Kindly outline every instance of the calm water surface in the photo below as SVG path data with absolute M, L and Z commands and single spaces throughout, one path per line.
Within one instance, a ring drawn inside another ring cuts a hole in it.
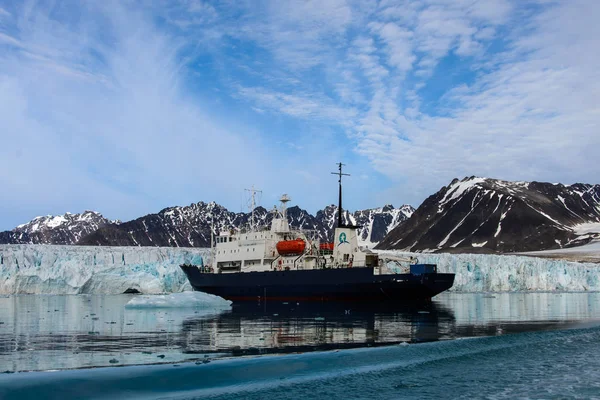
M 221 312 L 208 309 L 180 308 L 129 309 L 124 306 L 135 295 L 89 296 L 18 295 L 0 297 L 0 372 L 32 371 L 212 360 L 218 358 L 260 354 L 300 352 L 357 347 L 373 347 L 387 344 L 427 342 L 479 336 L 494 336 L 511 333 L 583 327 L 600 321 L 600 293 L 560 293 L 465 294 L 447 293 L 439 296 L 430 304 L 408 306 L 398 309 L 362 309 L 352 306 L 336 307 L 310 306 L 306 304 L 252 305 Z

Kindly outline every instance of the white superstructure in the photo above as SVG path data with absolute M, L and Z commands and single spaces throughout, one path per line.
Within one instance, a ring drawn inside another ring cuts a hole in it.
M 275 214 L 270 227 L 259 228 L 251 226 L 246 230 L 232 230 L 228 232 L 222 232 L 215 238 L 212 250 L 214 261 L 210 267 L 216 272 L 246 272 L 276 270 L 291 270 L 325 268 L 337 268 L 373 266 L 377 266 L 378 259 L 376 254 L 359 248 L 357 238 L 356 227 L 349 226 L 336 228 L 333 243 L 321 243 L 316 232 L 304 230 L 292 230 L 289 225 L 286 212 L 286 204 L 291 200 L 285 193 L 280 199 L 281 205 Z

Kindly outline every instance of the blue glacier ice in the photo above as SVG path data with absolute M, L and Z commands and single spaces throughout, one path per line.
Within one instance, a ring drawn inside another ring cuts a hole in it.
M 61 246 L 45 245 L 0 245 L 0 294 L 35 293 L 52 294 L 80 294 L 84 293 L 105 294 L 123 293 L 127 289 L 136 289 L 145 294 L 173 293 L 192 289 L 178 266 L 183 263 L 198 264 L 211 262 L 209 249 L 193 248 Z M 467 292 L 561 291 L 600 291 L 600 265 L 593 263 L 580 263 L 561 260 L 511 255 L 403 253 L 398 252 L 381 252 L 401 256 L 414 256 L 422 263 L 436 263 L 440 272 L 451 272 L 457 274 L 452 291 Z
M 414 256 L 420 263 L 438 264 L 438 272 L 456 273 L 455 281 L 451 290 L 461 292 L 510 292 L 533 291 L 600 291 L 600 264 L 574 262 L 556 259 L 541 258 L 528 256 L 507 255 L 471 254 L 459 254 L 439 253 L 441 254 L 388 252 L 381 253 L 404 257 Z
M 135 289 L 145 294 L 173 293 L 192 289 L 179 265 L 185 263 L 200 264 L 203 258 L 209 257 L 209 249 L 187 248 L 66 246 L 46 245 L 0 245 L 0 294 L 117 294 L 129 289 Z

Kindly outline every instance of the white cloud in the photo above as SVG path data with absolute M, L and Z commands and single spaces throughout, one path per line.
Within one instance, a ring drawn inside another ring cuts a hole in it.
M 375 25 L 375 30 L 378 34 L 387 44 L 387 51 L 389 59 L 388 64 L 397 68 L 402 71 L 407 71 L 411 69 L 416 57 L 413 53 L 411 40 L 413 33 L 391 22 L 381 25 L 379 24 Z
M 17 47 L 22 47 L 22 46 L 21 42 L 13 37 L 12 37 L 1 32 L 0 33 L 0 43 L 2 43 Z
M 502 0 L 442 0 L 359 2 L 268 1 L 231 3 L 188 1 L 151 4 L 153 16 L 120 3 L 85 3 L 79 19 L 58 22 L 42 4 L 20 10 L 15 28 L 3 22 L 13 16 L 0 12 L 0 116 L 4 121 L 0 139 L 11 144 L 0 149 L 0 155 L 14 164 L 22 164 L 22 176 L 0 172 L 0 185 L 15 193 L 24 180 L 32 197 L 37 186 L 47 190 L 74 181 L 63 192 L 54 192 L 56 205 L 68 197 L 114 199 L 111 208 L 116 218 L 122 203 L 133 213 L 133 202 L 143 198 L 155 212 L 156 192 L 171 193 L 159 200 L 168 206 L 182 200 L 237 198 L 238 191 L 251 181 L 264 189 L 281 183 L 282 165 L 307 165 L 298 176 L 322 189 L 327 181 L 318 175 L 331 163 L 349 157 L 371 177 L 382 174 L 403 188 L 364 191 L 386 203 L 418 202 L 454 177 L 481 175 L 517 180 L 594 181 L 600 174 L 594 155 L 600 145 L 598 95 L 600 91 L 598 42 L 600 9 L 594 2 L 513 2 Z M 202 110 L 195 93 L 187 88 L 189 61 L 200 52 L 203 62 L 221 75 L 217 78 L 194 72 L 194 84 L 204 87 L 207 78 L 223 81 L 213 102 L 230 96 L 256 118 L 275 120 L 267 136 L 242 119 L 238 127 L 234 122 L 244 110 L 229 110 L 228 118 L 218 119 Z M 299 119 L 301 128 L 289 133 L 283 118 Z M 275 136 L 282 142 L 275 152 L 266 141 Z M 151 22 L 159 15 L 170 30 Z M 243 169 L 230 160 L 246 159 Z M 307 193 L 314 188 L 303 186 L 292 188 Z M 2 198 L 11 206 L 18 207 L 18 201 Z M 403 192 L 403 199 L 383 198 Z M 445 60 L 458 65 L 456 70 L 443 64 Z
M 481 78 L 467 90 L 457 91 L 452 99 L 460 105 L 447 117 L 432 117 L 423 115 L 405 128 L 410 141 L 398 138 L 381 140 L 377 134 L 368 135 L 360 147 L 361 151 L 387 166 L 396 165 L 399 174 L 410 176 L 428 174 L 427 180 L 441 184 L 454 176 L 477 174 L 512 179 L 563 181 L 597 181 L 600 171 L 592 161 L 594 152 L 600 145 L 600 135 L 596 132 L 600 122 L 600 109 L 594 99 L 600 91 L 598 64 L 599 56 L 592 49 L 596 47 L 598 6 L 593 10 L 574 3 L 552 8 L 539 15 L 534 22 L 535 32 L 514 42 L 515 53 L 507 55 L 508 62 Z M 423 170 L 423 162 L 430 164 Z
M 337 26 L 346 27 L 346 51 L 335 53 L 336 63 L 328 65 L 330 81 L 339 97 L 337 102 L 329 95 L 320 94 L 311 83 L 297 88 L 310 94 L 301 98 L 310 106 L 296 108 L 284 101 L 284 93 L 265 87 L 253 98 L 261 103 L 271 96 L 269 103 L 273 109 L 302 118 L 313 118 L 320 107 L 335 111 L 328 114 L 331 121 L 345 106 L 357 111 L 343 117 L 351 118 L 347 132 L 356 143 L 357 152 L 367 157 L 378 171 L 398 181 L 408 180 L 416 187 L 416 178 L 424 191 L 419 194 L 420 199 L 456 176 L 479 174 L 509 179 L 582 180 L 593 181 L 599 172 L 584 157 L 599 145 L 596 130 L 599 120 L 595 98 L 600 91 L 598 87 L 597 25 L 598 7 L 582 2 L 556 3 L 541 5 L 518 4 L 502 0 L 478 1 L 431 1 L 396 4 L 384 2 L 375 7 L 368 6 L 369 22 L 361 26 L 356 18 Z M 450 54 L 466 59 L 473 71 L 473 83 L 458 82 L 439 98 L 437 108 L 443 116 L 423 111 L 422 93 L 439 62 Z M 498 36 L 500 31 L 507 49 L 499 53 L 489 53 L 487 48 Z M 305 57 L 323 60 L 322 47 L 306 48 Z M 339 46 L 338 36 L 328 46 Z M 414 74 L 411 82 L 405 72 Z M 283 48 L 290 43 L 280 43 Z
M 238 87 L 238 94 L 243 97 L 255 101 L 263 107 L 290 115 L 296 117 L 318 119 L 322 119 L 339 123 L 354 117 L 355 111 L 350 108 L 346 108 L 338 106 L 316 93 L 311 93 L 295 95 L 254 87 Z
M 206 115 L 184 89 L 178 40 L 156 29 L 147 15 L 112 3 L 110 8 L 92 8 L 93 17 L 82 12 L 82 25 L 67 26 L 49 18 L 51 9 L 36 6 L 23 15 L 16 36 L 20 38 L 21 48 L 0 54 L 0 142 L 0 158 L 16 168 L 3 168 L 0 177 L 2 204 L 17 214 L 35 206 L 47 213 L 61 213 L 68 209 L 95 208 L 111 217 L 125 219 L 156 211 L 165 206 L 214 199 L 227 204 L 227 199 L 235 198 L 244 184 L 255 179 L 269 180 L 269 159 L 262 154 L 260 139 L 246 137 L 232 132 L 236 126 Z M 265 162 L 238 164 L 249 152 Z M 98 15 L 105 19 L 100 37 L 93 31 Z

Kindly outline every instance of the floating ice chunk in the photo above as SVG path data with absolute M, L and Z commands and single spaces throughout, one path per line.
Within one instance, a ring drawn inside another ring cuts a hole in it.
M 217 296 L 201 292 L 195 292 L 187 291 L 180 293 L 175 293 L 167 295 L 148 295 L 136 296 L 126 304 L 126 308 L 146 309 L 151 308 L 202 308 L 225 309 L 231 308 L 231 301 L 222 298 Z

